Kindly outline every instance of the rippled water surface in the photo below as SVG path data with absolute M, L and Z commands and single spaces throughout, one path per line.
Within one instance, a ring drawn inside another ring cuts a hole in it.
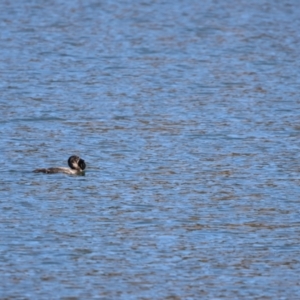
M 300 224 L 299 219 L 300 149 L 300 75 L 300 4 L 297 0 L 161 1 L 148 0 L 128 1 L 61 1 L 1 1 L 0 8 L 0 88 L 1 180 L 0 191 L 0 249 L 1 299 L 265 299 L 300 299 Z M 31 172 L 36 167 L 67 166 L 67 158 L 73 154 L 80 155 L 87 163 L 86 176 L 49 175 Z

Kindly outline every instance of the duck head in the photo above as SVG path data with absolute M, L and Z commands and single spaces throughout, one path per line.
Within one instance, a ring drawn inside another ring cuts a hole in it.
M 70 156 L 68 160 L 68 164 L 70 168 L 76 170 L 83 171 L 86 167 L 85 161 L 78 156 Z

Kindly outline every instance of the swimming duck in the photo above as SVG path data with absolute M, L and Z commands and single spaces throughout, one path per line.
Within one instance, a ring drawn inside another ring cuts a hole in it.
M 84 172 L 84 170 L 86 167 L 85 161 L 78 156 L 70 156 L 68 160 L 68 164 L 70 168 L 62 167 L 43 168 L 39 169 L 35 169 L 33 172 L 39 173 L 38 172 L 50 174 L 58 173 L 62 173 L 72 175 L 82 175 Z

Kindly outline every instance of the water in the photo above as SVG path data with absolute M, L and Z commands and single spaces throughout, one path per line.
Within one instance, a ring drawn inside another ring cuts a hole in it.
M 299 55 L 300 6 L 297 0 L 271 1 L 134 1 L 26 1 L 3 1 L 0 5 L 1 34 L 0 79 L 1 183 L 0 187 L 1 235 L 0 249 L 1 299 L 299 299 L 300 266 L 299 197 L 300 170 Z M 87 163 L 86 176 L 49 175 L 32 173 L 36 167 L 67 166 L 67 158 L 73 154 L 80 155 Z

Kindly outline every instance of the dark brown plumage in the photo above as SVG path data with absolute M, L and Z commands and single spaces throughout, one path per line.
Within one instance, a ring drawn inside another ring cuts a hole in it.
M 62 167 L 43 168 L 39 169 L 36 169 L 32 172 L 39 173 L 43 173 L 50 174 L 61 173 L 73 175 L 79 175 L 83 174 L 86 167 L 85 161 L 79 157 L 77 156 L 70 156 L 68 160 L 68 164 L 70 168 Z

